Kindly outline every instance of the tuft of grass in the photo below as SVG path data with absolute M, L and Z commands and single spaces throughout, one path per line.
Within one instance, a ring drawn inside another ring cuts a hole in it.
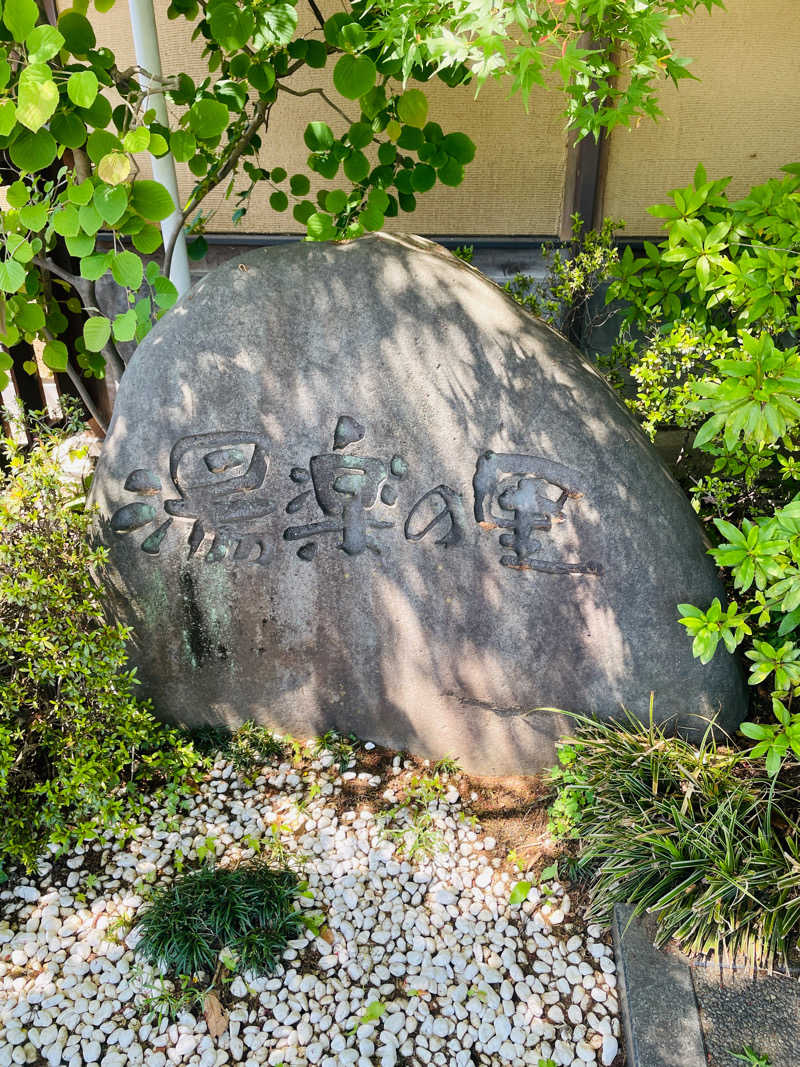
M 289 748 L 285 741 L 267 728 L 250 721 L 243 724 L 233 735 L 230 742 L 229 751 L 231 760 L 236 770 L 243 771 L 253 770 L 264 764 L 283 760 L 289 755 Z
M 137 925 L 141 935 L 135 951 L 145 960 L 165 971 L 192 977 L 201 973 L 214 974 L 221 951 L 226 948 L 236 956 L 242 969 L 265 975 L 275 970 L 288 941 L 298 936 L 304 928 L 302 915 L 295 905 L 302 888 L 297 875 L 286 869 L 273 869 L 261 860 L 252 860 L 235 867 L 206 866 L 180 876 L 170 885 L 155 891 L 140 913 Z
M 759 1054 L 750 1046 L 744 1045 L 741 1053 L 736 1053 L 731 1050 L 727 1050 L 729 1055 L 738 1060 L 753 1067 L 771 1067 L 771 1062 L 766 1054 Z
M 630 716 L 623 722 L 603 723 L 575 715 L 577 734 L 566 742 L 580 770 L 581 786 L 592 799 L 581 806 L 577 828 L 580 839 L 579 866 L 591 875 L 590 908 L 591 916 L 608 921 L 614 903 L 631 903 L 638 914 L 649 912 L 657 918 L 657 945 L 676 939 L 689 953 L 743 955 L 752 965 L 772 968 L 777 957 L 786 961 L 800 934 L 800 852 L 797 781 L 772 779 L 740 753 L 717 745 L 709 729 L 697 746 L 670 735 L 651 719 L 645 724 Z
M 461 769 L 457 758 L 446 755 L 434 764 L 432 771 L 435 777 L 441 774 L 453 775 L 459 774 Z
M 362 747 L 362 743 L 354 734 L 342 735 L 332 728 L 314 740 L 313 753 L 316 758 L 326 752 L 331 754 L 338 764 L 340 772 L 346 770 L 354 759 L 357 751 Z

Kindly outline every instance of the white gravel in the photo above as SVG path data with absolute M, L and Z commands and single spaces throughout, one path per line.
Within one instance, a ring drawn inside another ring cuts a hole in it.
M 90 853 L 77 851 L 62 868 L 42 863 L 38 877 L 5 886 L 0 902 L 0 1066 L 24 1064 L 168 1067 L 173 1064 L 209 1067 L 224 1064 L 339 1067 L 538 1065 L 539 1058 L 552 1058 L 559 1067 L 610 1066 L 618 1052 L 619 1024 L 614 960 L 600 928 L 581 924 L 563 887 L 556 882 L 532 890 L 521 907 L 509 907 L 513 881 L 494 842 L 463 816 L 459 794 L 451 778 L 444 798 L 431 808 L 445 849 L 409 862 L 383 834 L 375 816 L 356 799 L 339 818 L 331 802 L 355 771 L 341 773 L 326 754 L 304 775 L 286 762 L 247 782 L 221 759 L 195 797 L 191 812 L 174 819 L 157 809 L 125 845 L 107 835 L 94 877 L 85 870 Z M 215 851 L 218 861 L 253 855 L 253 845 L 274 826 L 314 896 L 303 905 L 324 912 L 328 928 L 325 938 L 309 935 L 291 943 L 281 971 L 266 979 L 247 974 L 232 981 L 223 998 L 231 1009 L 226 1032 L 212 1039 L 200 1007 L 172 1019 L 146 1016 L 145 995 L 157 977 L 134 958 L 137 929 L 118 925 L 134 919 L 151 882 L 169 880 L 178 865 L 196 863 L 198 849 Z M 397 798 L 401 771 L 398 758 L 383 780 L 364 775 L 364 784 Z M 371 1022 L 360 1021 L 372 1001 L 381 1001 L 383 1013 Z M 308 800 L 312 781 L 321 791 Z

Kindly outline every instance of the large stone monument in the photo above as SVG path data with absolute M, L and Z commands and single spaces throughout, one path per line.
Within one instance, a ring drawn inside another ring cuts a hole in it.
M 695 661 L 675 608 L 680 601 L 704 604 L 722 593 L 689 504 L 614 393 L 574 348 L 471 268 L 428 240 L 380 235 L 340 245 L 303 243 L 257 250 L 214 270 L 161 321 L 139 348 L 126 371 L 93 486 L 108 549 L 113 611 L 135 629 L 131 650 L 143 687 L 163 717 L 189 724 L 256 720 L 302 737 L 334 728 L 428 756 L 456 755 L 467 769 L 488 773 L 531 772 L 553 761 L 553 741 L 571 725 L 555 708 L 610 717 L 625 709 L 646 716 L 652 690 L 656 717 L 696 729 L 714 714 L 730 729 L 744 714 L 743 686 L 734 661 L 723 652 L 706 668 Z

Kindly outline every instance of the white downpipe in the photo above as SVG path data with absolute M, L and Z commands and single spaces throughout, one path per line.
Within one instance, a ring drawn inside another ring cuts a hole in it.
M 154 77 L 152 84 L 156 91 L 151 91 L 151 83 L 146 74 L 140 74 L 140 85 L 147 94 L 146 107 L 155 109 L 157 121 L 166 127 L 169 126 L 165 100 L 160 81 L 162 71 L 153 4 L 152 0 L 129 0 L 129 4 L 137 65 Z M 153 177 L 169 191 L 177 210 L 161 222 L 162 237 L 166 249 L 176 229 L 180 229 L 175 245 L 170 272 L 170 279 L 177 288 L 179 295 L 183 295 L 191 285 L 185 234 L 182 227 L 180 205 L 174 159 L 170 151 L 159 158 L 151 156 Z

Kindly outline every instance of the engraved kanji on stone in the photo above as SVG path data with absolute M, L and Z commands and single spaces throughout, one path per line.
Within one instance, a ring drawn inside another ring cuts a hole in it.
M 157 555 L 174 519 L 193 521 L 188 537 L 189 555 L 194 557 L 208 536 L 212 541 L 204 558 L 208 563 L 228 559 L 237 562 L 266 563 L 270 550 L 262 533 L 252 527 L 275 507 L 267 497 L 264 484 L 269 465 L 268 440 L 263 434 L 232 431 L 183 436 L 174 445 L 170 454 L 170 478 L 180 497 L 165 500 L 163 507 L 168 516 L 140 545 L 142 551 Z M 155 523 L 159 511 L 152 502 L 136 501 L 120 507 L 111 517 L 111 527 L 117 534 L 127 534 Z M 157 496 L 162 490 L 161 480 L 150 470 L 139 468 L 128 475 L 124 489 L 139 496 Z
M 170 476 L 180 498 L 165 500 L 166 513 L 176 518 L 194 520 L 189 535 L 189 556 L 194 555 L 209 534 L 213 541 L 204 559 L 213 562 L 228 558 L 236 562 L 268 562 L 269 548 L 262 531 L 253 527 L 276 507 L 267 496 L 265 482 L 269 466 L 269 439 L 262 433 L 238 431 L 220 431 L 183 437 L 174 444 L 170 454 Z
M 304 540 L 296 555 L 309 562 L 318 551 L 315 538 L 328 535 L 339 535 L 338 547 L 351 556 L 359 555 L 367 549 L 377 554 L 382 551 L 372 531 L 393 528 L 394 522 L 375 518 L 373 511 L 379 501 L 389 507 L 395 506 L 397 498 L 396 489 L 388 479 L 392 476 L 399 479 L 405 476 L 408 468 L 401 456 L 395 455 L 388 464 L 376 457 L 345 453 L 344 449 L 361 441 L 366 429 L 350 415 L 343 415 L 337 421 L 332 452 L 312 456 L 308 468 L 294 467 L 290 476 L 299 485 L 311 483 L 312 488 L 304 489 L 289 502 L 285 509 L 288 514 L 295 514 L 315 499 L 325 518 L 318 521 L 288 527 L 282 535 L 286 541 Z
M 475 519 L 485 529 L 501 528 L 506 531 L 499 536 L 500 545 L 513 551 L 500 557 L 501 564 L 510 568 L 552 573 L 602 574 L 602 567 L 595 562 L 569 563 L 539 558 L 543 541 L 535 533 L 549 533 L 554 523 L 565 521 L 564 509 L 568 500 L 576 500 L 583 496 L 577 473 L 560 464 L 537 456 L 486 451 L 479 456 L 473 480 Z M 499 514 L 492 509 L 495 503 L 500 510 Z
M 436 546 L 452 547 L 464 541 L 466 524 L 462 499 L 458 493 L 446 485 L 440 484 L 427 492 L 412 506 L 404 525 L 404 533 L 407 540 L 415 542 L 423 539 L 434 529 L 438 535 L 435 541 Z

